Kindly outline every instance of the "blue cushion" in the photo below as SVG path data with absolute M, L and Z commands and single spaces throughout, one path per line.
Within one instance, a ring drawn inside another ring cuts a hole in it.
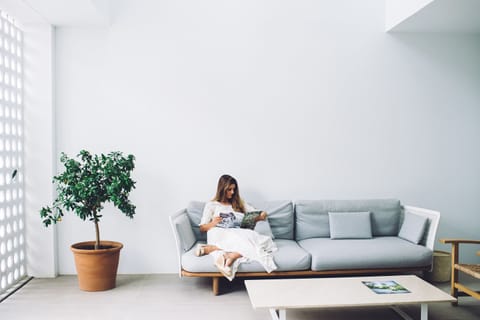
M 404 220 L 399 232 L 398 236 L 403 239 L 407 240 L 415 244 L 419 244 L 424 234 L 427 223 L 427 217 L 422 216 L 406 212 L 404 218 Z
M 312 255 L 312 270 L 316 271 L 331 270 L 366 269 L 422 267 L 431 265 L 432 261 L 433 251 L 423 246 L 415 245 L 396 236 L 390 237 L 374 237 L 370 239 L 361 239 L 333 240 L 329 238 L 318 238 L 299 241 L 299 245 Z
M 329 215 L 330 237 L 332 239 L 364 239 L 372 237 L 371 225 L 370 216 L 370 212 L 329 212 L 328 215 Z
M 300 247 L 296 241 L 283 239 L 275 239 L 274 242 L 278 249 L 273 254 L 274 261 L 278 268 L 276 271 L 290 271 L 309 270 L 311 266 L 311 256 L 304 249 Z M 195 248 L 193 248 L 182 255 L 182 268 L 191 272 L 218 272 L 218 270 L 215 266 L 211 255 L 205 255 L 200 257 L 194 256 Z M 250 261 L 250 262 L 240 264 L 238 272 L 265 272 L 265 270 L 259 262 L 255 261 Z
M 294 209 L 292 201 L 276 200 L 278 201 L 272 201 L 258 202 L 254 203 L 254 207 L 259 209 L 268 213 L 268 221 L 275 239 L 283 239 L 294 240 Z
M 269 237 L 272 239 L 274 239 L 274 235 L 273 234 L 269 223 L 268 218 L 265 220 L 261 220 L 256 222 L 254 229 L 254 231 L 258 232 L 258 233 Z
M 181 246 L 184 252 L 186 252 L 191 249 L 194 244 L 195 244 L 196 240 L 194 233 L 191 226 L 190 221 L 187 215 L 183 214 L 177 218 L 174 222 L 177 232 L 178 233 Z
M 397 236 L 398 234 L 401 211 L 400 201 L 395 199 L 371 199 L 369 200 L 302 200 L 296 201 L 295 208 L 296 219 L 295 222 L 295 236 L 296 240 L 301 240 L 311 238 L 326 237 L 330 236 L 328 212 L 371 212 L 371 220 L 372 236 Z
M 206 203 L 205 202 L 197 201 L 191 201 L 188 205 L 187 209 L 187 213 L 189 218 L 190 219 L 193 231 L 197 240 L 202 241 L 206 241 L 207 239 L 207 233 L 205 232 L 201 232 L 199 228 L 199 226 L 203 213 L 204 208 Z

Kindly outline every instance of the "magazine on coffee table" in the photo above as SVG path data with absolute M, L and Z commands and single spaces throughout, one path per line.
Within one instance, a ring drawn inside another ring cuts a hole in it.
M 373 291 L 378 294 L 393 294 L 406 293 L 410 293 L 410 291 L 395 281 L 388 280 L 390 281 L 363 281 L 361 282 Z

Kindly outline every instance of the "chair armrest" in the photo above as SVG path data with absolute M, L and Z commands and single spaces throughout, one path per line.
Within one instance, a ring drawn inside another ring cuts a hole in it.
M 460 239 L 440 239 L 439 241 L 442 243 L 447 244 L 451 244 L 452 267 L 454 269 L 454 265 L 459 263 L 459 258 L 460 244 L 480 244 L 480 240 Z M 476 253 L 480 256 L 480 251 Z
M 439 240 L 441 243 L 448 244 L 448 243 L 455 244 L 459 244 L 463 243 L 468 244 L 480 244 L 480 240 L 461 239 L 441 239 Z

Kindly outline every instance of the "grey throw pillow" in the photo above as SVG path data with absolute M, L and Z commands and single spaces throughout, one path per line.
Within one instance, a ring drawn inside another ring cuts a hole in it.
M 273 234 L 269 223 L 268 218 L 265 220 L 257 221 L 254 228 L 254 231 L 258 232 L 258 233 L 269 237 L 272 239 L 274 239 L 274 235 Z
M 294 240 L 294 228 L 295 224 L 294 217 L 294 209 L 292 201 L 276 200 L 278 201 L 271 201 L 257 202 L 253 203 L 253 206 L 267 212 L 268 216 L 269 227 L 271 228 L 273 234 L 276 239 L 285 239 Z
M 177 218 L 175 222 L 175 226 L 180 238 L 180 242 L 183 250 L 185 252 L 191 249 L 194 244 L 195 244 L 196 240 L 196 238 L 191 225 L 189 217 L 185 214 Z
M 404 220 L 399 232 L 398 236 L 401 238 L 411 242 L 415 244 L 419 244 L 422 239 L 424 234 L 428 219 L 426 217 L 406 212 L 404 218 Z
M 329 212 L 328 215 L 329 215 L 330 237 L 332 239 L 361 239 L 372 238 L 372 234 L 370 212 Z
M 187 209 L 187 213 L 191 222 L 193 232 L 194 232 L 196 238 L 200 241 L 206 241 L 207 239 L 207 234 L 206 232 L 202 232 L 199 230 L 199 226 L 203 213 L 204 208 L 205 206 L 205 202 L 197 201 L 191 201 L 188 205 Z

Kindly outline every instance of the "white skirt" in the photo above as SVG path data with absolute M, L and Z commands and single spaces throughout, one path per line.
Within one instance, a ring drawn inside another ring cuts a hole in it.
M 217 246 L 222 251 L 213 251 L 211 254 L 215 260 L 224 252 L 239 252 L 243 257 L 236 260 L 232 267 L 232 276 L 229 280 L 233 279 L 240 263 L 252 261 L 256 261 L 260 263 L 268 273 L 278 269 L 273 259 L 273 252 L 277 250 L 276 245 L 270 237 L 262 235 L 250 229 L 236 228 L 224 228 L 214 227 L 207 232 L 207 240 L 208 244 Z

